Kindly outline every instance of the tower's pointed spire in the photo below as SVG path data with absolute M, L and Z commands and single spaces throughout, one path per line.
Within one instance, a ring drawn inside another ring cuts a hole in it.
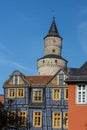
M 56 24 L 54 15 L 53 17 L 53 20 L 49 30 L 47 36 L 45 38 L 48 36 L 49 37 L 50 36 L 54 36 L 62 38 L 59 34 Z
M 49 30 L 48 35 L 53 35 L 58 36 L 59 33 L 58 32 L 57 27 L 55 21 L 55 17 L 53 17 L 53 20 L 51 26 Z

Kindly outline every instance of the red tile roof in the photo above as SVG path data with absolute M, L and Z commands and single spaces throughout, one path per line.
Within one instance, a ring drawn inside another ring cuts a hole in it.
M 0 102 L 3 103 L 4 103 L 4 95 L 1 95 L 0 93 Z
M 43 85 L 43 86 L 47 84 L 52 78 L 54 76 L 26 76 L 26 78 L 30 84 L 30 85 L 35 86 L 39 85 L 39 86 Z

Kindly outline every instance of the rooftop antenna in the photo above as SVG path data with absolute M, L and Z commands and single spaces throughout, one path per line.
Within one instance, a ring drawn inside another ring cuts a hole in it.
M 53 20 L 55 20 L 55 11 L 53 9 L 52 12 Z

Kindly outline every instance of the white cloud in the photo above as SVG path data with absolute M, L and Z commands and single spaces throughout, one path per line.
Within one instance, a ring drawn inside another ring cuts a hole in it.
M 29 71 L 30 70 L 26 67 L 15 62 L 11 62 L 11 60 L 9 63 L 17 68 Z
M 6 45 L 0 42 L 0 66 L 4 66 L 8 67 L 8 66 L 14 69 L 19 69 L 20 71 L 20 69 L 28 72 L 32 74 L 36 74 L 36 70 L 31 68 L 26 67 L 12 60 L 8 60 L 12 57 L 9 57 L 13 55 L 14 56 L 13 52 L 8 49 L 7 46 L 4 46 Z M 14 59 L 14 58 L 13 57 L 13 59 Z
M 13 52 L 8 49 L 6 45 L 0 42 L 0 53 L 6 55 L 4 54 L 9 54 L 13 55 Z
M 82 16 L 86 14 L 87 14 L 87 8 L 85 8 L 82 10 L 81 11 L 80 15 L 82 15 Z
M 31 68 L 26 67 L 20 64 L 13 61 L 12 61 L 5 59 L 0 59 L 0 65 L 8 66 L 14 68 L 12 69 L 24 70 L 32 74 L 36 74 L 36 70 Z

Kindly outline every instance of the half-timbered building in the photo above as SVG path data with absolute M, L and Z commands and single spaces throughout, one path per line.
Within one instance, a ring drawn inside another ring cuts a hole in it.
M 62 46 L 62 38 L 59 34 L 58 30 L 56 26 L 55 20 L 54 17 L 49 31 L 47 35 L 44 39 L 45 54 L 42 58 L 38 59 L 38 74 L 40 75 L 34 76 L 27 76 L 17 70 L 12 73 L 8 79 L 4 84 L 5 106 L 6 111 L 7 109 L 8 117 L 8 122 L 6 128 L 10 130 L 12 129 L 31 130 L 67 130 L 68 128 L 68 87 L 66 83 L 64 82 L 68 75 L 67 72 L 67 61 L 61 56 Z
M 28 129 L 35 130 L 39 129 L 40 130 L 48 130 L 57 129 L 62 130 L 63 128 L 66 129 L 68 128 L 68 87 L 64 80 L 67 76 L 67 74 L 65 71 L 61 70 L 60 71 L 55 74 L 57 75 L 51 76 L 24 76 L 21 72 L 17 71 L 14 71 L 4 85 L 5 101 L 5 108 L 7 109 L 9 118 L 8 127 L 9 128 L 15 129 L 16 128 L 20 128 L 24 130 Z

